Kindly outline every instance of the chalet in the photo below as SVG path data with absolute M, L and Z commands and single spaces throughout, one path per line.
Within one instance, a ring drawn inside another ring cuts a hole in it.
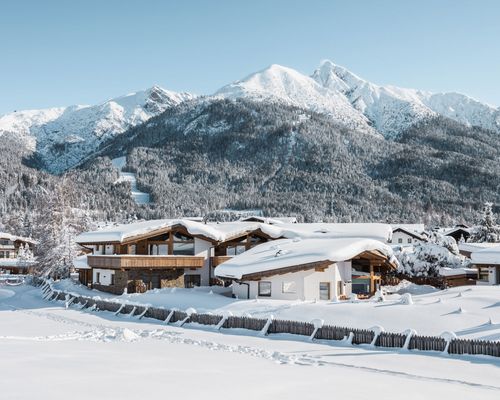
M 444 236 L 449 236 L 454 238 L 457 243 L 462 242 L 464 242 L 468 240 L 471 234 L 471 229 L 465 225 L 461 224 L 462 225 L 456 225 L 456 226 L 452 228 L 446 229 L 442 232 Z
M 392 237 L 389 242 L 394 245 L 405 246 L 410 246 L 427 241 L 423 234 L 425 230 L 423 224 L 406 224 L 404 225 L 393 225 L 393 230 Z
M 0 271 L 14 274 L 27 273 L 30 267 L 32 267 L 34 263 L 33 257 L 27 257 L 19 256 L 23 254 L 27 255 L 28 251 L 32 256 L 32 251 L 36 243 L 35 241 L 31 239 L 13 235 L 4 232 L 0 232 Z
M 267 298 L 293 300 L 329 300 L 347 298 L 353 293 L 369 296 L 374 294 L 378 288 L 383 274 L 397 269 L 397 261 L 394 256 L 391 247 L 378 240 L 363 238 L 295 238 L 277 240 L 259 245 L 221 265 L 215 271 L 216 276 L 224 280 L 232 282 L 233 295 L 241 299 L 258 298 Z
M 481 284 L 500 285 L 500 243 L 495 243 L 490 246 L 484 247 L 475 251 L 472 251 L 470 256 L 473 266 L 477 268 L 478 278 L 478 284 L 483 283 Z
M 74 267 L 78 272 L 80 282 L 97 289 L 114 293 L 133 292 L 141 292 L 152 288 L 205 286 L 215 283 L 217 278 L 214 272 L 219 265 L 263 243 L 282 238 L 294 238 L 369 237 L 373 237 L 386 241 L 391 233 L 390 226 L 383 224 L 304 224 L 275 222 L 271 224 L 253 220 L 221 223 L 206 223 L 190 220 L 181 219 L 147 221 L 124 225 L 111 226 L 98 231 L 82 233 L 74 241 L 92 253 L 75 260 Z

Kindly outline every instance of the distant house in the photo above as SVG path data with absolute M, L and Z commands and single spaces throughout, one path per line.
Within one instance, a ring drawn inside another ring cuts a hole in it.
M 500 285 L 500 243 L 496 243 L 489 246 L 485 246 L 476 250 L 471 251 L 470 255 L 471 261 L 474 267 L 477 268 L 478 274 L 478 284 L 480 283 L 494 285 Z
M 394 225 L 392 237 L 388 242 L 394 245 L 409 246 L 426 241 L 424 234 L 423 236 L 424 228 L 424 224 L 407 224 L 405 225 Z
M 467 241 L 469 238 L 471 234 L 471 229 L 468 227 L 464 225 L 457 225 L 453 228 L 446 229 L 442 232 L 444 236 L 446 236 L 453 237 L 456 241 L 458 243 L 462 241 Z
M 217 276 L 213 273 L 220 265 L 260 244 L 273 240 L 284 238 L 313 238 L 366 237 L 375 238 L 385 242 L 391 235 L 390 226 L 383 224 L 308 224 L 286 223 L 276 220 L 272 224 L 253 220 L 221 223 L 206 223 L 184 219 L 143 221 L 131 224 L 111 226 L 101 230 L 83 233 L 76 238 L 76 242 L 92 253 L 75 260 L 73 265 L 79 274 L 80 282 L 97 289 L 114 293 L 141 292 L 153 288 L 206 286 L 212 284 Z
M 348 297 L 353 293 L 368 295 L 374 294 L 380 284 L 381 277 L 385 272 L 397 270 L 397 262 L 393 255 L 391 247 L 378 240 L 362 238 L 316 238 L 302 239 L 296 238 L 278 240 L 260 245 L 220 265 L 214 273 L 220 278 L 232 282 L 233 294 L 241 299 L 258 298 L 267 298 L 293 300 L 329 300 Z
M 16 274 L 28 273 L 29 268 L 34 265 L 34 260 L 23 257 L 20 253 L 32 252 L 37 242 L 31 239 L 13 235 L 5 232 L 0 232 L 0 271 Z

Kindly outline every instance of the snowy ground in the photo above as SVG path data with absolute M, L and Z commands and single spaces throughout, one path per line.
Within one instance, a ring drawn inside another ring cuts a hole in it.
M 157 289 L 141 294 L 132 294 L 116 296 L 86 288 L 68 281 L 54 283 L 55 288 L 71 292 L 123 302 L 152 305 L 157 307 L 174 308 L 185 310 L 192 307 L 198 312 L 210 312 L 219 314 L 228 309 L 235 315 L 248 315 L 264 318 L 272 314 L 275 318 L 308 321 L 317 318 L 324 319 L 326 323 L 355 328 L 370 328 L 377 324 L 392 332 L 402 332 L 411 328 L 423 335 L 439 335 L 446 331 L 452 331 L 462 338 L 472 338 L 488 340 L 500 340 L 500 286 L 481 286 L 461 287 L 444 290 L 437 290 L 427 286 L 412 285 L 405 288 L 400 288 L 400 293 L 411 291 L 414 304 L 408 305 L 401 304 L 401 294 L 389 295 L 383 303 L 370 300 L 353 303 L 344 301 L 336 303 L 323 301 L 314 302 L 270 300 L 238 300 L 216 293 L 222 289 L 217 287 L 188 289 Z
M 362 399 L 378 396 L 388 399 L 451 398 L 456 399 L 498 399 L 500 395 L 500 360 L 488 357 L 469 357 L 453 358 L 434 353 L 421 353 L 315 343 L 279 335 L 266 338 L 239 335 L 233 331 L 220 333 L 210 331 L 178 328 L 151 321 L 119 317 L 107 312 L 92 313 L 74 308 L 65 310 L 60 304 L 41 300 L 40 289 L 27 286 L 4 287 L 0 288 L 0 390 L 2 399 L 132 399 L 158 395 L 175 398 L 304 399 L 323 397 Z
M 121 171 L 126 164 L 126 157 L 124 156 L 112 160 L 112 165 L 120 170 L 120 176 L 117 182 L 129 182 L 131 187 L 131 191 L 132 197 L 137 204 L 146 204 L 150 203 L 150 196 L 148 193 L 142 192 L 137 188 L 137 182 L 136 177 L 134 173 L 126 172 Z

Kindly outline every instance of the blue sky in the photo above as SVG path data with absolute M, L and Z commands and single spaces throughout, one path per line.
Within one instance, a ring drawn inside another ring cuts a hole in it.
M 308 1 L 278 0 L 224 1 L 86 0 L 82 1 L 0 0 L 0 114 L 15 110 L 77 104 L 91 104 L 157 84 L 169 89 L 203 94 L 211 93 L 223 85 L 274 63 L 286 65 L 309 75 L 322 59 L 329 59 L 374 82 L 435 91 L 459 91 L 494 105 L 500 105 L 500 0 L 422 0 Z

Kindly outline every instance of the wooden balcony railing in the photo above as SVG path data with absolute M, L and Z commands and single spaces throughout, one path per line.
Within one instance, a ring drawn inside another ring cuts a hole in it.
M 213 257 L 212 258 L 212 266 L 215 267 L 223 263 L 224 262 L 229 260 L 233 258 L 233 256 L 215 256 Z
M 144 255 L 89 255 L 87 259 L 88 265 L 94 268 L 108 268 L 112 269 L 133 268 L 150 268 L 154 269 L 163 268 L 202 268 L 205 260 L 204 257 L 188 256 L 182 256 L 166 255 L 162 256 Z

